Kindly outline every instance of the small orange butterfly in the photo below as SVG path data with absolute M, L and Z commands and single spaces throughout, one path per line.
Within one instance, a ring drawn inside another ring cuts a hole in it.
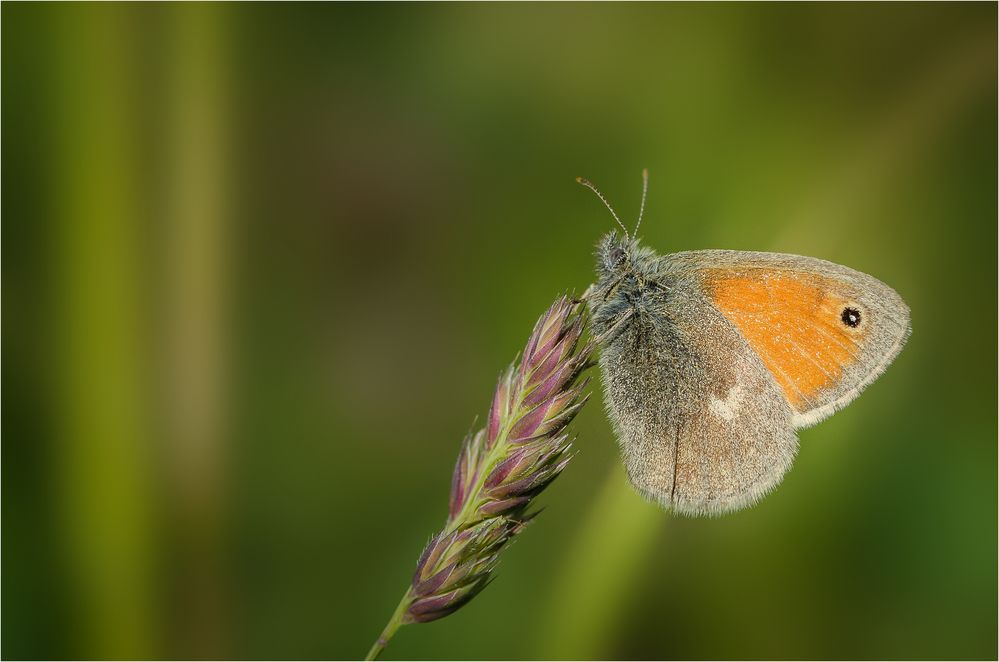
M 638 225 L 630 236 L 605 198 L 588 180 L 578 179 L 600 197 L 624 231 L 623 237 L 612 231 L 597 244 L 597 280 L 585 294 L 601 350 L 600 363 L 609 412 L 632 484 L 644 496 L 680 513 L 691 515 L 724 513 L 752 505 L 779 483 L 799 449 L 795 429 L 815 424 L 847 404 L 880 375 L 900 351 L 910 333 L 909 308 L 894 290 L 869 275 L 819 259 L 786 254 L 716 250 L 691 251 L 659 256 L 635 238 L 645 206 L 648 176 L 646 171 Z

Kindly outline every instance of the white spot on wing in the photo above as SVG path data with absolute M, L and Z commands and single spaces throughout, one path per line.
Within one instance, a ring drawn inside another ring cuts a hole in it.
M 730 388 L 727 398 L 723 401 L 713 397 L 709 405 L 709 410 L 715 415 L 726 421 L 731 421 L 737 416 L 739 407 L 742 399 L 742 388 L 737 385 Z

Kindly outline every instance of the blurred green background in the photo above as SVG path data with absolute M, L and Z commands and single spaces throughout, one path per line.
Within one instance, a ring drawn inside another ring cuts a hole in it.
M 537 315 L 564 289 L 582 291 L 591 280 L 592 247 L 612 218 L 574 176 L 592 177 L 628 220 L 637 214 L 642 167 L 652 172 L 644 239 L 662 252 L 709 247 L 792 252 L 829 259 L 870 273 L 895 287 L 912 307 L 913 337 L 893 367 L 852 407 L 802 433 L 800 458 L 779 489 L 753 509 L 718 519 L 676 519 L 643 502 L 627 484 L 598 394 L 577 420 L 579 456 L 541 500 L 547 510 L 505 557 L 497 581 L 464 610 L 440 622 L 403 628 L 386 651 L 387 658 L 994 658 L 997 654 L 997 4 L 441 4 L 413 5 L 3 4 L 2 29 L 4 436 L 2 474 L 2 653 L 4 658 L 354 658 L 363 656 L 401 596 L 426 538 L 444 522 L 451 467 L 463 433 L 487 408 L 495 378 L 523 344 Z

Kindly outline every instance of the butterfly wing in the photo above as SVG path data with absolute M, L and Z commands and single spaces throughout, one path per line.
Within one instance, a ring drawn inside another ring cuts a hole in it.
M 728 251 L 701 251 L 668 255 L 638 274 L 637 285 L 624 292 L 608 293 L 594 311 L 595 329 L 605 331 L 600 359 L 608 410 L 616 430 L 631 481 L 645 496 L 687 515 L 733 511 L 754 502 L 777 484 L 790 466 L 798 446 L 793 429 L 816 423 L 851 401 L 886 368 L 902 348 L 910 330 L 908 307 L 892 289 L 868 275 L 818 259 L 781 254 Z
M 679 512 L 693 515 L 722 513 L 750 505 L 775 486 L 792 463 L 798 445 L 791 424 L 793 411 L 778 385 L 748 343 L 723 314 L 704 295 L 695 271 L 670 279 L 669 288 L 642 295 L 638 305 L 626 308 L 633 313 L 620 324 L 607 321 L 602 326 L 614 330 L 603 342 L 600 359 L 608 411 L 615 427 L 630 480 L 643 495 Z M 597 305 L 595 321 L 600 331 L 603 310 Z
M 668 256 L 671 268 L 698 273 L 708 298 L 730 323 L 737 329 L 776 380 L 794 412 L 792 423 L 796 428 L 816 424 L 853 400 L 865 387 L 876 379 L 899 353 L 910 332 L 909 309 L 897 293 L 879 280 L 860 272 L 819 259 L 784 254 L 729 251 L 699 251 Z

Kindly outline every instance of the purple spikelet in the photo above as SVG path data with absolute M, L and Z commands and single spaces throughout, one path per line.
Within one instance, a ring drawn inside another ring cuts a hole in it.
M 584 392 L 586 381 L 579 381 L 579 375 L 587 367 L 592 345 L 580 342 L 586 320 L 579 305 L 562 296 L 538 319 L 518 366 L 514 364 L 499 377 L 485 427 L 464 439 L 453 473 L 448 518 L 445 528 L 431 539 L 422 554 L 406 596 L 400 605 L 401 623 L 427 622 L 446 616 L 467 603 L 487 585 L 501 552 L 535 515 L 528 510 L 532 499 L 556 478 L 571 459 L 572 439 L 565 428 L 589 397 Z

